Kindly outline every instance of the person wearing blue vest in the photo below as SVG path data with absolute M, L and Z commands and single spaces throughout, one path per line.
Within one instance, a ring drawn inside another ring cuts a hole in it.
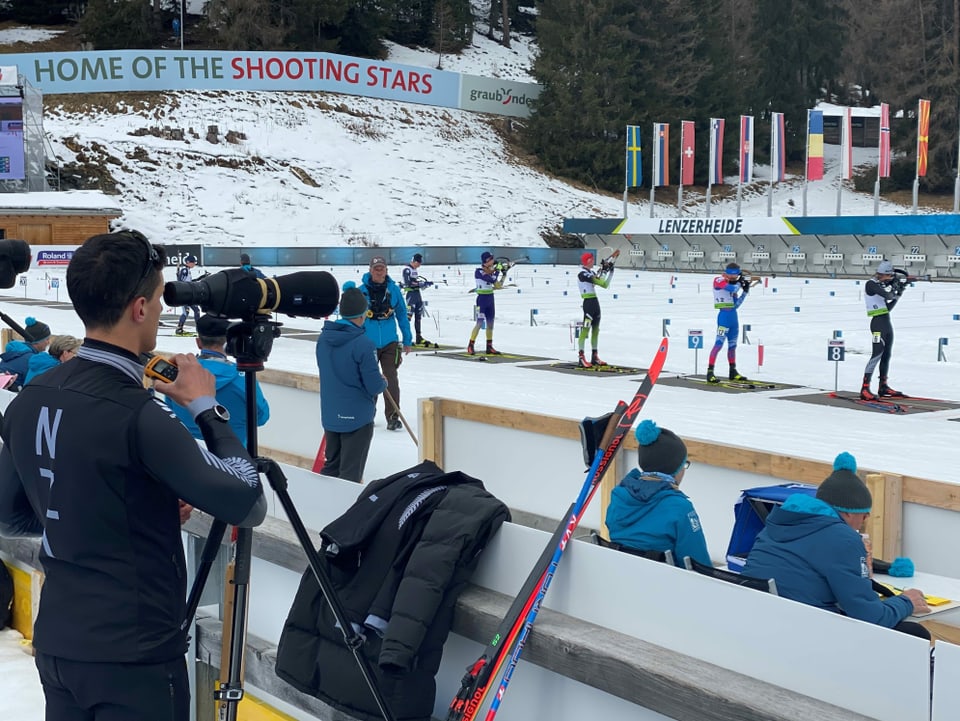
M 25 383 L 30 361 L 33 356 L 44 352 L 50 343 L 51 333 L 48 325 L 29 316 L 25 321 L 23 329 L 25 333 L 23 340 L 13 340 L 9 341 L 0 357 L 0 373 L 4 373 L 16 375 L 14 382 L 9 386 L 10 390 L 19 391 Z
M 227 329 L 231 321 L 204 314 L 197 321 L 198 336 L 196 342 L 199 351 L 198 358 L 201 365 L 212 373 L 216 381 L 216 400 L 229 410 L 230 424 L 239 439 L 247 444 L 247 422 L 245 380 L 234 363 L 229 360 L 224 352 L 227 341 Z M 167 403 L 195 439 L 203 439 L 202 433 L 187 409 L 168 398 Z M 255 405 L 257 426 L 262 426 L 269 420 L 270 412 L 269 405 L 257 380 Z
M 351 280 L 344 284 L 339 306 L 340 319 L 336 321 L 327 320 L 317 341 L 316 354 L 321 390 L 321 420 L 324 431 L 324 464 L 321 474 L 361 483 L 372 438 L 378 396 L 387 386 L 387 381 L 379 372 L 375 345 L 364 331 L 368 307 L 367 298 Z
M 743 573 L 755 578 L 775 578 L 778 595 L 819 608 L 929 639 L 929 633 L 919 624 L 905 620 L 912 614 L 929 610 L 922 592 L 916 589 L 908 589 L 897 595 L 881 599 L 873 588 L 866 547 L 859 531 L 872 509 L 872 496 L 866 485 L 856 474 L 856 460 L 850 453 L 840 453 L 835 459 L 832 473 L 819 485 L 815 498 L 805 494 L 794 494 L 772 510 L 748 555 Z
M 411 353 L 413 340 L 405 302 L 399 286 L 388 274 L 386 259 L 382 256 L 374 256 L 370 263 L 370 271 L 362 276 L 361 290 L 368 300 L 367 320 L 363 328 L 376 347 L 376 355 L 387 384 L 384 401 L 384 409 L 388 430 L 401 430 L 403 426 L 399 416 L 400 393 L 398 369 L 402 362 L 402 355 Z
M 256 267 L 252 266 L 249 254 L 245 253 L 241 253 L 240 260 L 240 268 L 248 272 L 252 272 L 259 279 L 266 279 L 266 275 Z
M 29 362 L 28 371 L 23 385 L 29 384 L 35 377 L 52 368 L 75 357 L 79 348 L 83 344 L 81 340 L 69 335 L 52 336 L 46 353 L 38 353 L 31 356 Z
M 611 541 L 634 550 L 645 551 L 671 551 L 677 567 L 684 567 L 683 558 L 687 556 L 708 566 L 711 562 L 700 519 L 690 500 L 679 488 L 689 464 L 686 445 L 675 433 L 660 427 L 651 420 L 644 420 L 637 426 L 636 435 L 638 442 L 638 469 L 632 469 L 612 492 L 605 519 Z

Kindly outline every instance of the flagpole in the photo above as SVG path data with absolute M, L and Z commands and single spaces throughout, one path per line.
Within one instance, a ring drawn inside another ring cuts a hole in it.
M 919 180 L 920 146 L 920 127 L 922 108 L 922 99 L 918 103 L 917 124 L 918 122 L 917 133 L 916 160 L 915 167 L 915 177 L 912 190 L 912 199 L 913 203 L 912 210 L 913 214 L 917 214 L 918 208 Z
M 839 167 L 838 184 L 836 207 L 836 216 L 841 216 L 842 197 L 844 174 L 844 160 L 847 149 L 847 143 L 851 141 L 848 135 L 847 119 L 846 116 L 847 108 L 844 108 L 844 113 L 841 117 L 841 155 Z
M 655 190 L 655 184 L 656 180 L 652 176 L 651 181 L 652 185 L 650 191 L 650 213 L 649 215 L 652 219 L 654 216 Z
M 770 162 L 770 171 L 767 210 L 767 217 L 772 217 L 772 212 L 773 189 L 775 173 L 775 146 L 776 130 L 774 126 L 776 119 L 774 114 L 771 114 L 771 139 Z
M 802 192 L 802 213 L 803 217 L 807 217 L 807 196 L 809 177 L 809 162 L 810 140 L 810 115 L 811 111 L 807 109 L 807 121 L 805 146 L 804 181 Z
M 623 218 L 627 220 L 628 214 L 628 195 L 629 181 L 630 159 L 629 141 L 630 133 L 629 126 L 627 126 L 627 134 L 626 145 L 628 146 L 625 152 L 625 186 L 623 194 Z
M 956 213 L 960 212 L 960 132 L 958 132 L 958 163 L 957 176 L 955 180 L 954 199 L 953 212 Z M 960 108 L 958 108 L 958 119 L 960 119 Z

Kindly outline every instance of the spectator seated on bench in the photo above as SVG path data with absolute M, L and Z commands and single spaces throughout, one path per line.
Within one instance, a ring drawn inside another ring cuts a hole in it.
M 767 579 L 752 577 L 710 565 L 701 563 L 687 556 L 683 559 L 685 568 L 696 572 L 700 574 L 756 590 L 767 592 L 778 596 L 776 583 L 773 578 Z
M 652 420 L 644 420 L 637 426 L 636 435 L 638 442 L 638 468 L 631 470 L 612 492 L 605 519 L 611 541 L 627 548 L 660 551 L 670 550 L 674 558 L 674 565 L 681 566 L 679 560 L 688 555 L 703 563 L 710 564 L 710 558 L 700 519 L 690 500 L 679 488 L 689 464 L 685 442 L 672 432 L 659 427 Z
M 661 551 L 637 549 L 607 540 L 600 536 L 596 531 L 592 531 L 590 537 L 591 541 L 598 545 L 618 551 L 652 560 L 659 562 L 675 565 L 675 561 L 673 553 L 669 550 Z

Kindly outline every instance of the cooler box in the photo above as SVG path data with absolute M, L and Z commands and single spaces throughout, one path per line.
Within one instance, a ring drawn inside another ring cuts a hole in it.
M 814 497 L 818 486 L 807 484 L 791 483 L 743 490 L 734 507 L 735 520 L 726 556 L 728 568 L 738 572 L 742 572 L 747 556 L 752 548 L 757 535 L 764 526 L 767 517 L 774 507 L 781 505 L 790 496 L 796 493 L 804 493 Z

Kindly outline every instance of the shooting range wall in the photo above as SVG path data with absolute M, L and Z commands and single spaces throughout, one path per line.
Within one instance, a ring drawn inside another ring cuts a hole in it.
M 872 274 L 878 262 L 885 258 L 914 275 L 928 274 L 943 279 L 960 278 L 960 214 L 928 215 L 750 218 L 697 218 L 693 217 L 606 219 L 564 219 L 563 232 L 579 235 L 587 247 L 596 249 L 602 257 L 617 249 L 622 250 L 618 266 L 647 270 L 716 272 L 729 262 L 738 262 L 742 267 L 755 273 L 772 273 L 834 277 Z

